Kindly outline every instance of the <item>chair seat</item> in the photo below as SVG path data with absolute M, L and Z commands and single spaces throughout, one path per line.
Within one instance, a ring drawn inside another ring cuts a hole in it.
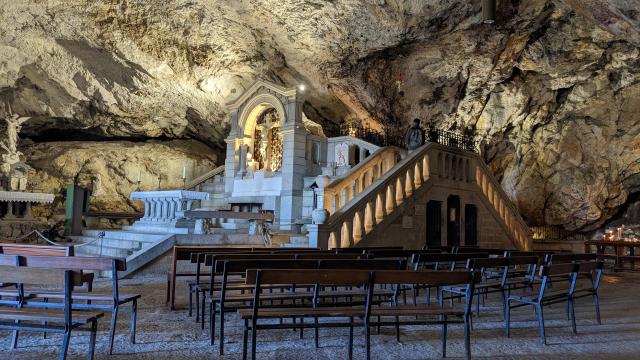
M 64 323 L 64 311 L 62 310 L 36 309 L 26 308 L 4 308 L 0 310 L 0 320 L 10 320 L 31 321 L 55 323 Z M 85 324 L 102 317 L 105 314 L 101 312 L 83 311 L 74 310 L 72 313 L 72 322 L 75 324 Z

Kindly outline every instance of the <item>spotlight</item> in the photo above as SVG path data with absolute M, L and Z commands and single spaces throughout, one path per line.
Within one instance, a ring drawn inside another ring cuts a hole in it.
M 306 88 L 307 87 L 303 84 L 299 84 L 301 85 L 298 85 L 298 89 L 302 92 L 304 92 Z

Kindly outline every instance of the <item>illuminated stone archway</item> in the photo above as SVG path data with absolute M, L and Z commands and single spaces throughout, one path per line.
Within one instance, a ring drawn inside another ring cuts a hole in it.
M 279 180 L 280 188 L 278 195 L 274 195 L 272 190 L 267 196 L 277 196 L 278 202 L 276 217 L 281 225 L 292 224 L 301 213 L 306 159 L 306 132 L 303 120 L 302 107 L 304 96 L 298 88 L 287 88 L 262 80 L 256 80 L 241 96 L 226 105 L 229 111 L 231 130 L 226 140 L 227 148 L 225 163 L 225 192 L 230 198 L 239 193 L 234 186 L 247 186 L 248 182 L 254 181 L 251 175 L 256 169 L 255 176 L 265 177 L 265 182 L 255 185 L 264 185 L 269 175 L 269 184 Z M 260 144 L 267 146 L 261 154 L 257 153 L 261 151 Z M 254 159 L 258 156 L 262 164 Z M 241 195 L 237 195 L 239 201 L 248 197 L 240 199 Z M 253 201 L 263 201 L 254 197 Z

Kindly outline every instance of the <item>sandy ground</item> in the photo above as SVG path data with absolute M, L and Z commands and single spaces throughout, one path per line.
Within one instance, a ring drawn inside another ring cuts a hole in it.
M 528 307 L 513 311 L 512 338 L 504 337 L 502 316 L 496 296 L 486 304 L 472 334 L 472 353 L 474 358 L 507 359 L 640 359 L 640 273 L 625 273 L 604 276 L 601 288 L 602 325 L 597 325 L 591 300 L 582 298 L 577 305 L 578 335 L 573 335 L 561 304 L 546 309 L 548 345 L 541 345 L 534 314 Z M 160 277 L 154 278 L 123 280 L 121 291 L 137 292 L 144 294 L 139 307 L 137 344 L 133 345 L 128 342 L 128 308 L 121 313 L 113 356 L 108 356 L 108 322 L 106 318 L 101 321 L 96 352 L 96 359 L 180 359 L 210 358 L 241 359 L 241 323 L 235 315 L 227 319 L 226 355 L 222 357 L 209 344 L 207 332 L 200 330 L 200 326 L 187 316 L 186 310 L 171 311 L 164 305 L 165 283 Z M 320 349 L 314 348 L 311 329 L 302 340 L 290 330 L 273 330 L 259 334 L 258 359 L 334 359 L 347 358 L 347 329 L 322 329 Z M 402 327 L 401 342 L 396 342 L 393 328 L 383 329 L 382 334 L 372 336 L 372 359 L 419 359 L 440 358 L 440 338 L 439 327 Z M 57 357 L 60 335 L 53 335 L 44 341 L 41 334 L 22 332 L 18 349 L 8 352 L 10 333 L 4 330 L 0 335 L 0 359 L 52 359 Z M 453 324 L 449 330 L 448 357 L 460 359 L 463 355 L 462 328 Z M 69 354 L 70 359 L 85 359 L 88 336 L 77 332 L 72 338 Z M 356 330 L 354 359 L 364 359 L 364 337 Z M 186 304 L 185 287 L 179 287 L 178 305 Z M 103 281 L 99 286 L 109 286 Z

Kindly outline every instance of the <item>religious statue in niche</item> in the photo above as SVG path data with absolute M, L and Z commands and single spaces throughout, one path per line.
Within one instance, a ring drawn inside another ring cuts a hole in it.
M 275 172 L 280 169 L 282 162 L 283 139 L 280 130 L 280 122 L 276 109 L 269 109 L 259 116 L 256 122 L 256 126 L 254 134 L 253 159 L 256 164 L 256 170 L 262 170 Z
M 340 167 L 349 165 L 349 146 L 345 143 L 340 143 L 342 144 L 337 144 L 335 147 L 335 156 L 336 166 Z

